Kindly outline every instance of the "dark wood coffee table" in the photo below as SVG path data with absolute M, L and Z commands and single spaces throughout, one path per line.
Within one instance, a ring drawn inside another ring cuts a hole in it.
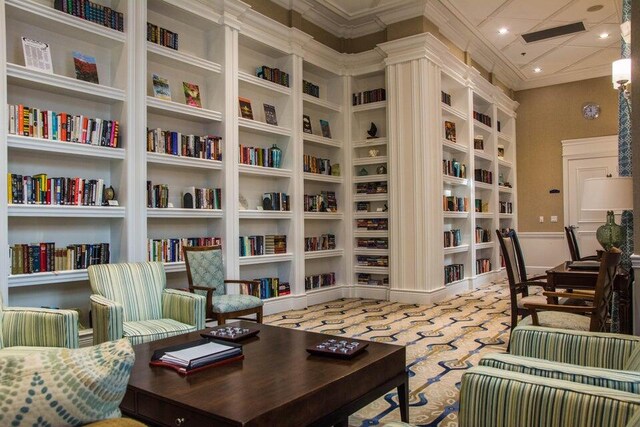
M 244 360 L 208 369 L 185 377 L 169 369 L 149 366 L 148 362 L 156 349 L 200 339 L 200 331 L 149 343 L 135 346 L 136 359 L 125 398 L 120 406 L 124 414 L 152 424 L 169 426 L 307 426 L 346 425 L 347 416 L 397 387 L 402 421 L 408 421 L 408 377 L 406 369 L 406 352 L 403 346 L 370 342 L 365 351 L 349 361 L 307 354 L 306 348 L 326 339 L 328 335 L 246 322 L 239 322 L 246 327 L 259 328 L 260 334 L 243 342 Z

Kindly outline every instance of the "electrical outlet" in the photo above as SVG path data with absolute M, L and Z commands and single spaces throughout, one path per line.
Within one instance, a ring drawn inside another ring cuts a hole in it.
M 551 216 L 550 218 L 550 222 L 553 223 L 557 223 L 558 221 L 558 217 L 556 216 Z
M 539 223 L 544 223 L 544 216 L 539 216 Z

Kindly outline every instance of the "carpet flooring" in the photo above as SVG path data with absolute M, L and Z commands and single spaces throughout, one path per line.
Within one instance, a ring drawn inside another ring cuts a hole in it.
M 461 378 L 466 369 L 475 365 L 484 354 L 505 351 L 509 328 L 509 315 L 508 288 L 506 282 L 487 284 L 475 290 L 432 305 L 417 305 L 365 299 L 342 299 L 309 307 L 302 310 L 284 312 L 265 317 L 264 323 L 280 326 L 372 341 L 406 345 L 410 384 L 410 422 L 418 426 L 457 426 L 458 397 Z M 350 417 L 349 426 L 374 426 L 400 420 L 396 391 L 388 393 Z

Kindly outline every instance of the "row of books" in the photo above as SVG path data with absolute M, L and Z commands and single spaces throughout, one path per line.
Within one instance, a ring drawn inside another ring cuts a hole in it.
M 168 30 L 151 23 L 147 22 L 147 41 L 166 47 L 176 50 L 178 50 L 178 43 L 179 37 L 177 33 Z
M 182 208 L 205 209 L 221 209 L 222 203 L 221 188 L 206 188 L 186 187 L 183 192 L 183 204 Z M 152 181 L 147 181 L 147 208 L 169 208 L 169 187 L 165 184 L 152 185 Z
M 92 118 L 82 115 L 74 115 L 63 112 L 57 112 L 28 107 L 21 104 L 8 104 L 9 113 L 8 134 L 37 138 L 94 145 L 96 146 L 119 147 L 119 122 L 115 120 L 109 120 L 97 118 Z
M 54 0 L 54 7 L 55 9 L 72 15 L 79 18 L 93 22 L 118 31 L 124 32 L 124 17 L 122 13 L 112 9 L 112 8 L 95 3 L 88 0 Z
M 475 232 L 475 242 L 478 243 L 482 243 L 491 242 L 491 231 L 487 229 L 484 229 L 480 227 L 476 227 Z
M 444 246 L 445 248 L 458 246 L 462 244 L 462 233 L 460 229 L 451 229 L 453 230 L 444 231 Z
M 364 255 L 358 255 L 356 258 L 356 262 L 358 266 L 379 267 L 388 267 L 388 256 L 382 256 L 370 255 L 372 256 Z
M 461 178 L 466 178 L 466 165 L 459 162 L 455 160 L 443 160 L 443 173 L 446 175 Z
M 311 173 L 328 175 L 332 175 L 332 170 L 331 163 L 330 159 L 319 158 L 309 155 L 303 154 L 303 171 L 306 172 Z
M 356 203 L 356 211 L 359 212 L 370 212 L 370 202 L 366 201 L 361 201 Z
M 499 204 L 499 213 L 513 214 L 513 206 L 512 202 L 508 202 L 500 201 Z
M 451 95 L 443 91 L 441 91 L 441 102 L 451 106 Z
M 337 212 L 337 201 L 336 197 L 335 192 L 331 191 L 323 191 L 317 195 L 304 195 L 304 212 Z
M 474 110 L 473 113 L 473 118 L 489 127 L 493 126 L 492 125 L 492 120 L 490 116 L 479 112 Z
M 282 150 L 274 144 L 272 148 L 252 147 L 239 145 L 239 160 L 241 164 L 253 165 L 258 166 L 266 167 L 281 168 Z
M 279 278 L 258 278 L 252 280 L 259 281 L 258 294 L 261 299 L 266 299 L 275 297 L 288 295 L 291 293 L 290 284 L 287 282 L 281 282 Z M 241 294 L 251 295 L 255 295 L 255 291 L 252 284 L 240 284 L 240 290 Z
M 322 274 L 306 276 L 305 279 L 305 290 L 309 290 L 324 287 L 331 286 L 336 284 L 335 272 L 326 273 Z
M 169 198 L 169 188 L 167 184 L 159 184 L 153 185 L 151 181 L 147 181 L 147 208 L 168 208 Z
M 445 195 L 443 197 L 443 210 L 446 212 L 469 212 L 469 199 L 466 197 L 449 196 Z
M 263 79 L 279 84 L 284 86 L 289 87 L 290 83 L 290 78 L 289 74 L 277 68 L 271 68 L 264 65 L 256 68 L 256 76 Z
M 358 248 L 379 249 L 388 249 L 388 238 L 356 238 L 356 245 Z
M 484 142 L 483 135 L 476 135 L 473 140 L 474 142 L 474 149 L 477 150 L 484 150 Z
M 147 239 L 147 260 L 157 262 L 180 262 L 184 261 L 183 254 L 183 247 L 200 246 L 220 246 L 223 240 L 219 237 L 191 237 L 187 238 Z
M 388 276 L 381 277 L 367 273 L 357 273 L 357 283 L 361 285 L 367 285 L 384 286 L 388 285 Z
M 290 196 L 285 193 L 272 192 L 274 193 L 263 193 L 263 210 L 274 211 L 291 211 L 290 200 Z
M 491 260 L 488 258 L 480 258 L 476 260 L 476 274 L 480 274 L 490 272 L 492 268 L 491 267 Z
M 388 230 L 388 218 L 366 218 L 364 219 L 357 219 L 356 224 L 357 229 L 365 229 L 370 231 L 377 230 Z
M 11 274 L 28 274 L 45 272 L 86 269 L 89 265 L 106 264 L 110 262 L 110 250 L 109 243 L 81 244 L 70 244 L 63 248 L 57 247 L 53 241 L 27 244 L 15 244 L 9 247 Z
M 185 157 L 213 160 L 222 160 L 222 149 L 221 138 L 217 136 L 209 135 L 198 136 L 194 135 L 188 135 L 173 131 L 158 129 L 147 129 L 147 151 L 157 153 L 168 154 Z
M 303 93 L 306 94 L 319 98 L 319 86 L 305 80 L 303 80 Z
M 474 177 L 475 181 L 481 182 L 489 184 L 492 184 L 493 180 L 492 179 L 493 175 L 491 171 L 486 170 L 482 169 L 475 169 L 474 172 Z
M 356 194 L 387 194 L 387 181 L 381 181 L 379 182 L 374 182 L 358 183 L 356 186 Z
M 318 237 L 305 237 L 305 244 L 304 248 L 305 252 L 313 251 L 330 250 L 336 249 L 336 239 L 334 234 L 328 234 L 323 234 Z
M 283 254 L 287 252 L 287 235 L 255 235 L 251 236 L 239 236 L 239 256 L 256 256 L 276 254 Z
M 488 213 L 490 212 L 489 207 L 489 203 L 486 201 L 481 200 L 483 199 L 475 199 L 475 212 L 482 213 Z
M 444 266 L 444 285 L 463 279 L 464 277 L 464 264 L 451 264 Z
M 12 204 L 64 205 L 85 206 L 100 206 L 104 204 L 104 179 L 91 179 L 60 177 L 48 178 L 47 174 L 38 174 L 31 176 L 26 176 L 9 173 L 8 178 L 8 202 Z
M 352 94 L 352 105 L 358 105 L 376 102 L 385 101 L 386 99 L 386 92 L 384 88 L 375 89 L 366 91 L 358 92 Z

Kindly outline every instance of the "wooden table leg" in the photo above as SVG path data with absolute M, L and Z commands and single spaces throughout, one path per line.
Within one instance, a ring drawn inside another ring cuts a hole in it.
M 398 397 L 401 415 L 401 421 L 408 423 L 409 421 L 409 383 L 408 374 L 409 373 L 405 372 L 405 381 L 397 387 Z

